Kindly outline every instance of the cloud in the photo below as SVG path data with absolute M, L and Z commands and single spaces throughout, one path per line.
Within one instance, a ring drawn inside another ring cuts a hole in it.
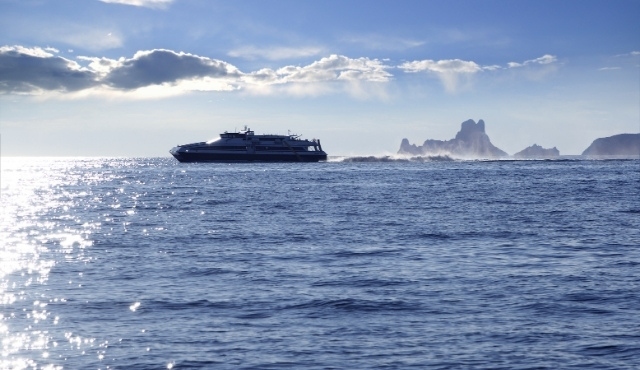
M 173 2 L 173 0 L 98 0 L 105 3 L 120 4 L 141 7 L 163 9 Z
M 525 61 L 520 63 L 512 62 L 507 63 L 507 68 L 517 75 L 533 81 L 538 81 L 543 79 L 551 73 L 557 70 L 558 66 L 557 56 L 546 54 L 541 57 Z
M 299 96 L 312 96 L 330 93 L 338 90 L 343 91 L 352 96 L 363 99 L 371 97 L 387 98 L 380 84 L 390 81 L 393 75 L 385 70 L 391 68 L 378 59 L 360 58 L 355 59 L 339 55 L 331 55 L 305 66 L 286 66 L 276 70 L 264 69 L 246 75 L 243 79 L 246 83 L 244 87 L 252 92 L 267 94 L 275 92 Z
M 335 80 L 354 81 L 352 80 L 383 82 L 389 81 L 392 75 L 385 70 L 390 67 L 385 65 L 380 61 L 376 59 L 362 58 L 354 59 L 339 55 L 331 55 L 304 67 L 299 67 L 289 66 L 279 69 L 276 73 L 280 76 L 282 82 L 311 82 Z
M 395 37 L 391 36 L 374 34 L 368 35 L 357 35 L 345 37 L 341 40 L 344 42 L 359 45 L 367 49 L 374 50 L 390 50 L 394 51 L 405 50 L 422 46 L 426 43 L 425 41 Z
M 458 59 L 451 60 L 439 60 L 441 61 L 426 60 L 407 62 L 398 67 L 409 73 L 421 72 L 422 71 L 427 71 L 439 73 L 476 73 L 481 71 L 482 69 L 478 64 L 472 61 L 465 61 Z
M 88 29 L 83 26 L 73 25 L 67 25 L 62 28 L 58 27 L 54 27 L 48 30 L 49 33 L 54 36 L 59 41 L 75 47 L 81 48 L 92 51 L 97 51 L 118 48 L 124 44 L 122 36 L 117 32 L 105 29 Z
M 129 90 L 151 85 L 174 84 L 182 80 L 194 80 L 206 78 L 221 79 L 229 78 L 233 80 L 237 79 L 241 74 L 239 70 L 230 64 L 222 61 L 207 58 L 181 52 L 177 53 L 169 50 L 158 49 L 154 50 L 137 52 L 132 59 L 121 59 L 117 61 L 109 60 L 104 60 L 99 63 L 103 72 L 108 72 L 101 81 L 110 87 Z M 100 67 L 93 65 L 96 70 Z
M 344 86 L 343 91 L 361 96 L 364 89 L 356 84 L 369 83 L 385 83 L 393 77 L 386 69 L 391 68 L 379 60 L 366 58 L 355 59 L 337 55 L 326 57 L 305 66 L 285 66 L 276 70 L 265 68 L 254 72 L 244 73 L 228 62 L 182 52 L 160 49 L 137 52 L 133 57 L 114 59 L 99 57 L 80 56 L 76 58 L 80 63 L 57 56 L 55 49 L 29 48 L 18 46 L 0 48 L 0 93 L 40 94 L 50 92 L 58 94 L 74 92 L 76 96 L 86 96 L 92 94 L 119 94 L 129 96 L 155 97 L 180 94 L 192 91 L 226 91 L 243 89 L 248 91 L 268 93 L 278 90 L 290 92 L 296 95 L 312 95 L 334 91 L 336 86 Z
M 599 71 L 608 71 L 625 69 L 631 66 L 634 68 L 640 67 L 637 63 L 638 56 L 640 56 L 640 51 L 633 51 L 626 53 L 613 55 L 612 57 L 608 59 L 605 63 L 610 64 L 617 64 L 617 66 L 605 66 L 597 69 Z
M 425 60 L 409 62 L 404 63 L 398 67 L 408 73 L 428 72 L 436 75 L 441 81 L 446 91 L 450 93 L 454 93 L 458 91 L 462 82 L 468 82 L 472 75 L 483 71 L 483 67 L 472 61 L 466 61 L 458 59 L 453 59 L 449 60 L 442 60 L 438 61 L 430 60 Z M 487 68 L 491 70 L 496 66 L 491 66 Z
M 509 68 L 516 68 L 523 67 L 529 65 L 535 64 L 542 65 L 546 65 L 551 64 L 557 62 L 557 60 L 556 56 L 555 56 L 547 54 L 543 56 L 535 59 L 525 61 L 521 63 L 514 62 L 510 62 L 507 64 Z
M 640 51 L 630 51 L 632 52 L 620 54 L 614 55 L 614 57 L 633 57 L 640 56 Z
M 438 60 L 421 60 L 406 62 L 396 67 L 389 65 L 387 60 L 372 59 L 367 57 L 355 58 L 334 54 L 303 66 L 287 65 L 276 69 L 266 68 L 244 73 L 229 62 L 182 52 L 163 49 L 139 51 L 130 58 L 113 59 L 102 57 L 79 56 L 74 61 L 61 57 L 55 48 L 29 48 L 21 46 L 0 46 L 0 94 L 41 94 L 67 95 L 71 97 L 94 95 L 123 95 L 127 97 L 157 97 L 174 95 L 197 91 L 228 91 L 243 90 L 250 93 L 267 94 L 317 95 L 340 92 L 359 98 L 386 97 L 386 86 L 394 77 L 390 70 L 397 68 L 409 74 L 423 72 L 439 78 L 447 93 L 454 93 L 471 86 L 475 75 L 482 73 L 500 73 L 507 70 L 523 70 L 525 78 L 538 79 L 554 68 L 557 58 L 551 54 L 519 63 L 508 63 L 506 67 L 495 65 L 484 66 L 472 61 L 456 59 Z M 525 66 L 542 66 L 543 68 L 521 68 Z
M 281 60 L 285 59 L 309 57 L 318 55 L 322 53 L 323 49 L 319 47 L 304 47 L 300 48 L 284 47 L 270 47 L 260 48 L 253 46 L 247 46 L 233 50 L 228 53 L 229 56 L 243 58 L 253 60 L 263 58 L 269 60 Z
M 536 65 L 554 65 L 557 61 L 556 56 L 547 54 L 538 58 L 529 60 L 519 63 L 511 62 L 507 63 L 507 67 L 503 67 L 499 65 L 494 65 L 482 66 L 475 62 L 456 59 L 441 60 L 437 61 L 431 60 L 422 60 L 402 63 L 398 68 L 407 73 L 414 73 L 425 72 L 434 75 L 440 79 L 446 91 L 450 93 L 454 93 L 460 90 L 464 86 L 468 86 L 471 82 L 474 75 L 483 72 L 495 72 L 506 69 L 517 68 Z
M 11 93 L 22 93 L 37 94 L 45 91 L 72 92 L 90 88 L 96 85 L 96 76 L 94 72 L 82 67 L 76 62 L 52 54 L 53 49 L 29 48 L 18 46 L 2 46 L 0 50 L 0 92 Z

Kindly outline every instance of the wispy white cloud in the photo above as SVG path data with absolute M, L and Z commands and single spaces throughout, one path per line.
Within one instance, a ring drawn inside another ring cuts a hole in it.
M 542 65 L 546 65 L 551 64 L 557 62 L 557 57 L 552 55 L 547 54 L 543 56 L 535 59 L 525 61 L 520 63 L 516 62 L 510 62 L 507 64 L 509 68 L 517 68 L 535 64 Z
M 164 9 L 174 1 L 172 0 L 98 0 L 105 3 L 109 3 L 126 5 L 142 7 Z
M 14 46 L 4 46 L 0 47 L 0 54 L 5 55 L 31 57 L 43 58 L 47 58 L 54 57 L 54 53 L 58 52 L 50 48 L 44 48 L 37 47 L 31 48 L 18 45 Z
M 397 67 L 407 73 L 414 73 L 425 72 L 433 75 L 440 79 L 446 91 L 450 93 L 456 93 L 463 87 L 467 87 L 472 81 L 473 75 L 483 72 L 495 72 L 502 70 L 537 65 L 551 65 L 557 62 L 557 57 L 548 54 L 538 58 L 524 61 L 520 63 L 512 62 L 507 63 L 506 68 L 499 65 L 491 65 L 483 66 L 473 61 L 467 61 L 458 59 L 438 60 L 422 60 L 406 62 Z
M 628 53 L 618 54 L 613 57 L 633 57 L 640 56 L 640 51 L 632 51 Z
M 431 60 L 425 60 L 409 62 L 404 63 L 398 67 L 409 73 L 413 73 L 417 72 L 426 71 L 441 73 L 476 73 L 481 71 L 483 69 L 478 64 L 472 61 L 465 61 L 458 59 L 453 59 L 449 60 L 441 60 L 437 61 Z
M 253 46 L 246 46 L 241 48 L 235 49 L 229 52 L 228 55 L 232 57 L 236 57 L 253 60 L 257 59 L 278 60 L 316 56 L 324 53 L 323 48 L 319 47 L 302 47 L 298 48 L 292 47 L 265 47 L 261 48 Z
M 529 60 L 520 63 L 514 62 L 507 63 L 508 68 L 516 75 L 532 81 L 539 81 L 545 78 L 550 74 L 554 72 L 558 69 L 560 63 L 558 61 L 557 56 L 546 54 L 541 57 Z
M 370 50 L 387 50 L 396 51 L 410 49 L 424 45 L 426 42 L 422 40 L 375 34 L 371 34 L 367 35 L 355 35 L 344 37 L 340 40 L 346 43 L 355 44 Z
M 490 48 L 505 47 L 511 43 L 511 40 L 498 33 L 494 30 L 490 28 L 466 28 L 450 27 L 442 28 L 433 26 L 428 32 L 421 34 L 419 38 L 413 37 L 406 37 L 395 35 L 374 33 L 356 34 L 348 34 L 341 37 L 339 41 L 343 43 L 370 50 L 383 51 L 404 51 L 412 49 L 420 49 L 427 45 L 432 49 L 437 45 L 458 45 L 465 44 L 477 46 L 482 45 Z
M 75 47 L 96 52 L 97 51 L 119 48 L 124 44 L 123 39 L 119 32 L 101 28 L 88 28 L 84 26 L 69 25 L 63 28 L 59 28 L 49 29 L 49 33 L 55 37 L 57 41 L 62 42 Z
M 441 81 L 446 91 L 450 93 L 456 93 L 463 83 L 468 83 L 472 75 L 483 71 L 483 67 L 472 61 L 466 61 L 458 59 L 452 59 L 450 60 L 441 60 L 437 61 L 431 60 L 425 60 L 406 62 L 398 67 L 408 73 L 412 73 L 425 72 L 435 74 Z
M 620 70 L 632 67 L 636 68 L 640 66 L 637 63 L 640 56 L 640 51 L 633 51 L 626 53 L 613 55 L 611 58 L 606 58 L 603 64 L 609 64 L 609 66 L 605 66 L 597 69 L 599 71 L 605 71 Z

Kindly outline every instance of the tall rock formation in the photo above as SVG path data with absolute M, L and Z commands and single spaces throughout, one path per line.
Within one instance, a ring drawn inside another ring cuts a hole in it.
M 422 146 L 417 146 L 409 143 L 408 139 L 403 139 L 398 154 L 421 156 L 427 156 L 448 155 L 453 157 L 472 158 L 497 158 L 509 156 L 505 152 L 494 146 L 485 132 L 485 122 L 481 119 L 477 123 L 471 119 L 461 123 L 461 129 L 457 134 L 455 138 L 447 141 L 435 140 L 430 139 L 425 141 Z
M 592 142 L 592 144 L 581 154 L 584 155 L 598 156 L 603 155 L 630 156 L 640 156 L 640 134 L 621 134 L 597 139 Z

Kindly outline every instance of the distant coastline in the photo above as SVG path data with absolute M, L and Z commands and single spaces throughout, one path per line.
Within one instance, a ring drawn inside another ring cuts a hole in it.
M 477 122 L 470 119 L 461 123 L 461 128 L 454 138 L 447 141 L 428 139 L 421 145 L 411 144 L 407 138 L 402 139 L 400 146 L 397 154 L 406 156 L 427 157 L 439 157 L 490 159 L 512 158 L 517 159 L 552 159 L 561 157 L 560 151 L 556 147 L 550 148 L 544 148 L 540 145 L 534 144 L 516 153 L 511 156 L 504 151 L 494 146 L 485 131 L 485 122 L 481 119 Z M 590 146 L 582 152 L 582 156 L 589 156 L 640 157 L 640 133 L 636 134 L 621 134 L 594 140 Z
M 603 138 L 599 138 L 593 141 L 591 145 L 581 153 L 584 156 L 628 156 L 626 155 L 640 156 L 640 134 L 621 134 Z

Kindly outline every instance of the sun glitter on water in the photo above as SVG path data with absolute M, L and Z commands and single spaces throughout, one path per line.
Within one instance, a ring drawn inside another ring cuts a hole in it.
M 3 306 L 3 313 L 0 317 L 0 368 L 63 368 L 48 362 L 57 360 L 50 349 L 58 348 L 58 341 L 51 334 L 61 321 L 59 316 L 50 314 L 49 304 L 66 304 L 66 297 L 53 295 L 47 287 L 51 271 L 58 262 L 53 256 L 58 252 L 68 260 L 85 260 L 83 249 L 92 247 L 91 232 L 96 226 L 89 222 L 82 222 L 74 216 L 74 208 L 78 206 L 80 200 L 91 195 L 85 192 L 73 194 L 63 190 L 63 186 L 90 181 L 82 171 L 74 170 L 71 162 L 63 159 L 47 158 L 3 158 L 1 167 L 0 222 L 0 302 Z M 94 338 L 85 338 L 80 342 L 69 332 L 69 346 L 79 349 L 93 346 Z M 46 222 L 44 215 L 53 215 Z M 83 278 L 80 272 L 78 280 Z

